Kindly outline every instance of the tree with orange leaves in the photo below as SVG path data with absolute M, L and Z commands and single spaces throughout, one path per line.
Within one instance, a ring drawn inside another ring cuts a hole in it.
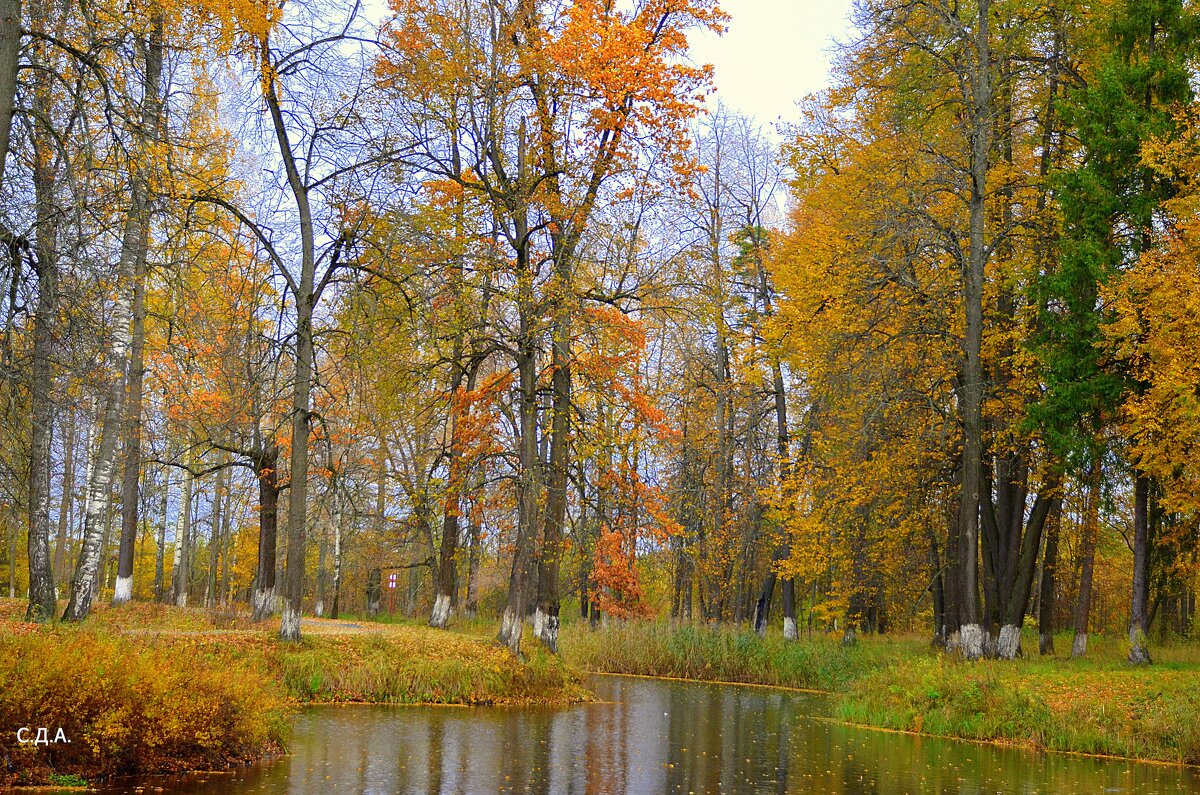
M 582 299 L 575 288 L 579 251 L 600 198 L 620 199 L 623 190 L 645 178 L 644 159 L 666 157 L 680 174 L 689 168 L 685 145 L 688 122 L 697 112 L 711 72 L 686 64 L 687 31 L 694 27 L 720 28 L 725 18 L 712 0 L 642 0 L 628 7 L 588 0 L 495 0 L 485 3 L 396 1 L 384 37 L 386 51 L 376 71 L 407 117 L 417 120 L 427 138 L 420 143 L 419 167 L 485 198 L 514 257 L 505 277 L 516 315 L 512 351 L 519 383 L 518 531 L 500 642 L 519 654 L 524 618 L 533 607 L 535 632 L 548 649 L 556 650 L 559 604 L 559 559 L 566 514 L 570 452 L 573 325 Z M 538 362 L 548 344 L 552 399 L 548 422 L 549 458 L 544 471 L 538 456 Z M 542 554 L 535 568 L 536 529 L 542 528 Z

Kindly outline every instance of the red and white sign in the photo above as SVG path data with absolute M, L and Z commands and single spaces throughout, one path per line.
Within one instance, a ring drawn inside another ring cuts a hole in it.
M 394 589 L 396 586 L 397 577 L 396 573 L 389 574 L 388 585 L 389 588 Z

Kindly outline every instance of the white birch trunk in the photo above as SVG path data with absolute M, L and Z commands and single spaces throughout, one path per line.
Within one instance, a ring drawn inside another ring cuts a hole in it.
M 171 598 L 173 599 L 174 595 L 177 590 L 177 580 L 181 559 L 182 545 L 181 541 L 183 532 L 185 509 L 183 506 L 183 491 L 181 490 L 180 497 L 181 505 L 177 515 L 176 527 L 174 537 L 174 546 L 172 562 L 172 577 Z
M 72 593 L 63 618 L 69 621 L 79 621 L 87 616 L 96 593 L 105 525 L 111 504 L 112 485 L 117 463 L 118 437 L 123 415 L 126 367 L 131 341 L 133 291 L 131 287 L 137 240 L 141 228 L 133 213 L 126 216 L 121 255 L 117 271 L 118 296 L 114 307 L 112 347 L 105 363 L 107 370 L 101 416 L 96 419 L 101 423 L 99 443 L 95 453 L 94 464 L 87 488 L 83 541 L 72 584 Z
M 72 591 L 63 619 L 69 621 L 79 621 L 87 616 L 96 593 L 106 521 L 111 499 L 111 488 L 116 467 L 117 426 L 120 422 L 120 400 L 111 393 L 104 400 L 103 423 L 91 477 L 86 492 L 83 539 L 72 583 Z
M 317 591 L 313 614 L 317 617 L 324 617 L 324 607 L 327 578 L 326 567 L 328 543 L 328 525 L 322 528 L 321 538 L 318 545 L 317 582 Z
M 334 522 L 333 575 L 332 591 L 333 595 L 333 608 L 331 618 L 337 618 L 340 606 L 340 595 L 342 560 L 342 517 L 340 513 Z
M 191 511 L 194 483 L 194 478 L 189 471 L 185 475 L 177 526 L 174 577 L 174 600 L 177 607 L 187 607 L 189 582 L 190 577 Z M 186 461 L 189 470 L 193 461 L 193 453 L 189 450 Z

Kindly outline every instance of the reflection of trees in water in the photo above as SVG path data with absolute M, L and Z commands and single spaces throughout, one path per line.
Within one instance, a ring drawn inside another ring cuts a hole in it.
M 288 761 L 233 776 L 191 780 L 182 792 L 326 793 L 332 790 L 383 793 L 553 793 L 557 795 L 622 795 L 626 793 L 839 793 L 843 795 L 990 792 L 1200 792 L 1200 777 L 1190 770 L 1053 754 L 1039 754 L 934 738 L 864 730 L 806 716 L 824 710 L 823 699 L 771 690 L 633 679 L 605 679 L 597 687 L 606 702 L 560 710 L 503 708 L 352 707 L 317 709 L 299 717 Z

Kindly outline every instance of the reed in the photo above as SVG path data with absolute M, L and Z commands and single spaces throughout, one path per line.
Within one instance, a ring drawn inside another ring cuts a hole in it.
M 790 642 L 773 632 L 762 638 L 745 629 L 703 624 L 671 624 L 667 622 L 614 622 L 594 630 L 575 623 L 562 628 L 560 642 L 565 657 L 571 664 L 593 671 L 773 685 L 836 691 L 867 671 L 885 664 L 901 648 L 912 651 L 913 641 L 899 645 L 868 642 L 845 648 L 838 638 L 822 636 Z

